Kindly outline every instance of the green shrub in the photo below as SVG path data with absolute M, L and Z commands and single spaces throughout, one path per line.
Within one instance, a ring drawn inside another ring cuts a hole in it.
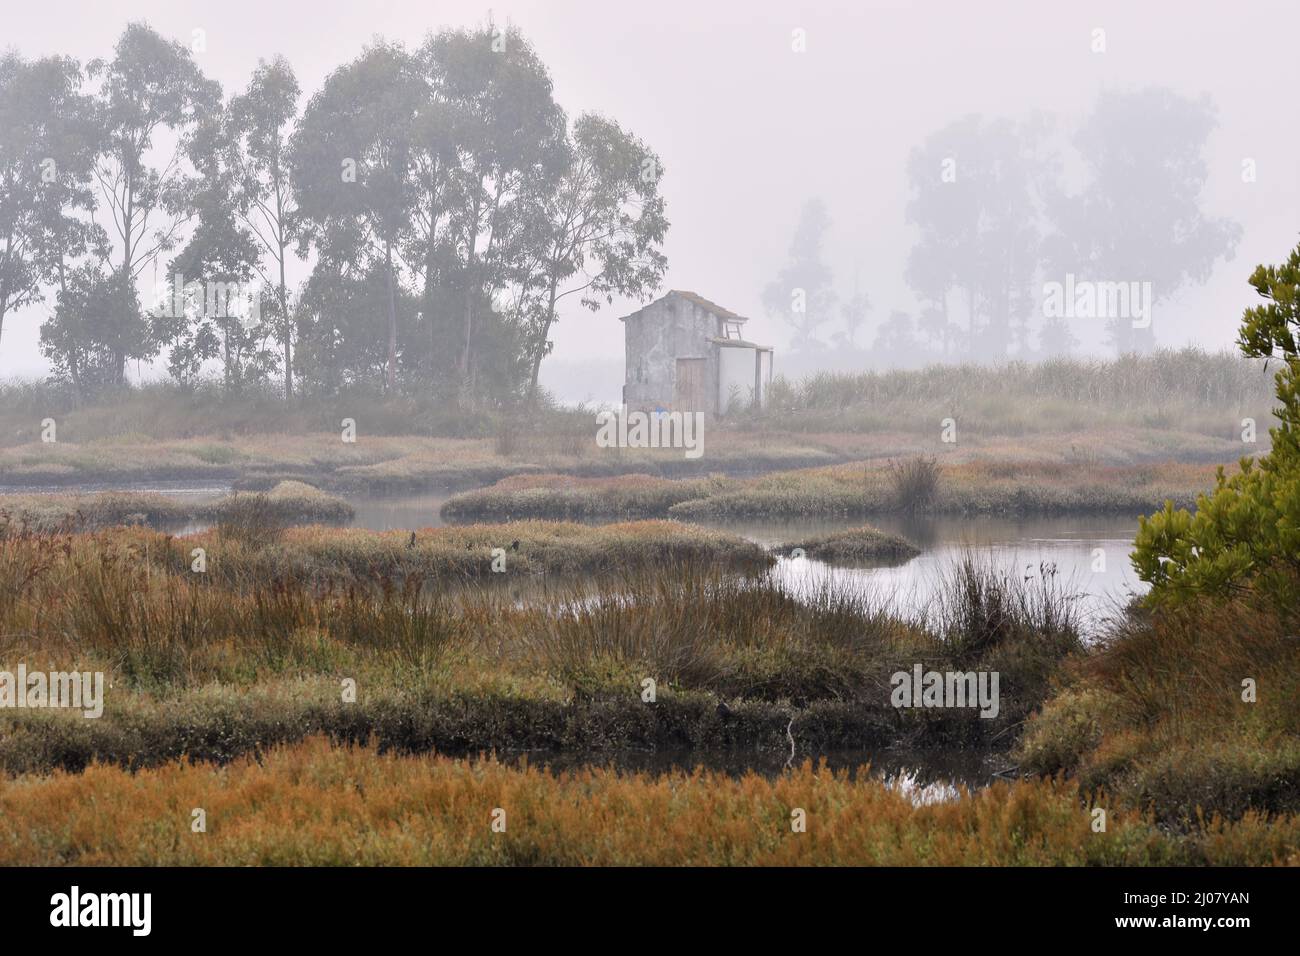
M 1239 473 L 1228 477 L 1220 467 L 1215 492 L 1199 497 L 1194 515 L 1167 504 L 1163 511 L 1141 520 L 1132 561 L 1140 577 L 1152 585 L 1152 600 L 1157 603 L 1179 603 L 1201 594 L 1222 599 L 1251 588 L 1265 595 L 1289 614 L 1300 604 L 1300 354 L 1297 350 L 1297 335 L 1300 331 L 1300 249 L 1297 245 L 1283 266 L 1259 266 L 1249 281 L 1266 303 L 1245 310 L 1238 342 L 1246 356 L 1279 360 L 1283 364 L 1275 375 L 1278 425 L 1270 430 L 1272 450 L 1257 460 L 1242 458 Z

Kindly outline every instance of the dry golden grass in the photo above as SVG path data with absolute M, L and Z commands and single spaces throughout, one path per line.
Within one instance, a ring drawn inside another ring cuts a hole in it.
M 0 781 L 0 865 L 668 865 L 893 865 L 1300 864 L 1300 818 L 1267 821 L 1251 816 L 1235 824 L 1210 823 L 1203 832 L 1181 837 L 1160 831 L 1140 815 L 1111 809 L 1105 833 L 1092 832 L 1090 810 L 1069 786 L 1052 780 L 1005 785 L 917 806 L 905 790 L 860 772 L 854 779 L 806 764 L 771 780 L 751 774 L 738 778 L 702 771 L 651 776 L 596 769 L 558 774 L 486 760 L 383 756 L 367 748 L 335 748 L 314 740 L 224 767 L 178 764 L 134 773 L 96 766 L 84 772 Z M 191 832 L 192 810 L 206 812 L 206 833 Z M 792 810 L 805 811 L 806 832 L 793 832 Z M 504 811 L 505 833 L 491 829 L 496 810 Z

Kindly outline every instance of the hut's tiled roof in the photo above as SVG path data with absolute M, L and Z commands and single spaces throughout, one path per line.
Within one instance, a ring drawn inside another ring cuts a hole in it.
M 693 292 L 684 290 L 671 290 L 655 302 L 661 301 L 671 295 L 680 297 L 727 321 L 741 323 L 748 322 L 747 318 L 731 311 Z M 620 321 L 637 314 L 649 307 L 648 305 L 628 316 L 621 317 Z
M 679 290 L 672 290 L 669 294 L 675 294 L 728 321 L 747 322 L 747 318 L 731 311 L 691 291 Z

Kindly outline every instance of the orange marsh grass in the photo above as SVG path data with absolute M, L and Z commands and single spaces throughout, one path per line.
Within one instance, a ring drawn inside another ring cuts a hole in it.
M 179 763 L 134 774 L 98 765 L 77 776 L 60 773 L 0 781 L 0 865 L 497 865 L 908 865 L 1259 864 L 1300 862 L 1300 819 L 1265 821 L 1253 816 L 1182 837 L 1160 831 L 1139 815 L 1111 811 L 1106 832 L 1092 833 L 1090 811 L 1068 784 L 1052 781 L 997 785 L 941 803 L 914 806 L 905 793 L 861 772 L 854 778 L 806 763 L 772 780 L 751 773 L 739 778 L 703 771 L 655 776 L 595 769 L 554 774 L 532 767 L 511 768 L 492 759 L 475 761 L 382 755 L 369 748 L 334 748 L 317 739 L 223 767 Z M 190 832 L 193 807 L 206 810 L 207 832 Z M 807 832 L 792 832 L 791 810 L 806 811 Z M 494 833 L 490 824 L 495 808 L 505 810 L 506 832 Z

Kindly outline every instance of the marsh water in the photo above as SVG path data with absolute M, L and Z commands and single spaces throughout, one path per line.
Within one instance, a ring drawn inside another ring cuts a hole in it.
M 1134 573 L 1127 559 L 1137 530 L 1135 517 L 1093 516 L 1014 518 L 976 517 L 911 517 L 882 515 L 871 518 L 869 523 L 905 538 L 922 550 L 918 556 L 899 564 L 873 563 L 858 567 L 833 566 L 805 558 L 781 558 L 771 573 L 794 591 L 828 586 L 861 592 L 908 615 L 924 614 L 944 574 L 967 553 L 989 562 L 1009 576 L 1035 578 L 1052 574 L 1059 589 L 1075 597 L 1081 615 L 1090 630 L 1100 629 L 1110 615 L 1146 588 Z M 379 530 L 413 529 L 445 524 L 438 512 L 450 494 L 433 492 L 420 495 L 376 497 L 362 496 L 349 499 L 356 511 L 355 526 Z M 798 543 L 810 537 L 860 525 L 861 519 L 799 519 L 781 520 L 733 520 L 700 522 L 770 547 Z

